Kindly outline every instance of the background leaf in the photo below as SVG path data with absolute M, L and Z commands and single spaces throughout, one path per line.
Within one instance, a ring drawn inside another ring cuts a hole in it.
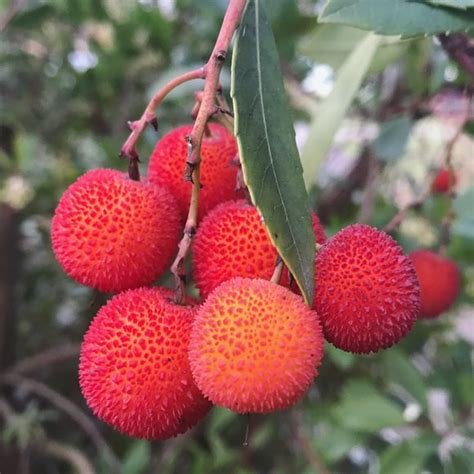
M 304 169 L 304 180 L 308 189 L 312 186 L 320 166 L 330 148 L 333 138 L 341 123 L 366 73 L 379 44 L 380 40 L 376 35 L 367 34 L 350 55 L 340 69 L 333 89 L 318 109 L 317 113 L 311 124 L 309 134 L 302 152 L 302 161 Z
M 401 157 L 405 150 L 406 146 L 413 124 L 411 117 L 403 116 L 388 121 L 383 124 L 381 128 L 378 136 L 372 145 L 372 149 L 376 157 L 384 161 L 392 161 Z
M 346 428 L 351 430 L 363 432 L 373 432 L 388 426 L 399 426 L 404 424 L 402 409 L 390 400 L 379 393 L 375 386 L 364 380 L 360 380 L 354 379 L 345 386 L 340 403 L 333 408 L 332 413 L 339 423 Z
M 382 368 L 390 379 L 391 383 L 397 384 L 411 394 L 416 400 L 420 402 L 423 407 L 426 407 L 426 394 L 427 388 L 419 371 L 414 366 L 405 354 L 399 350 L 393 349 L 382 354 Z
M 437 444 L 437 438 L 432 436 L 426 437 L 412 440 L 395 445 L 388 448 L 383 452 L 380 458 L 380 474 L 416 474 L 420 473 L 428 457 L 435 452 Z
M 130 447 L 127 452 L 123 461 L 122 470 L 122 474 L 141 474 L 147 468 L 150 461 L 151 453 L 150 443 L 148 441 L 140 440 L 136 440 Z
M 327 64 L 336 70 L 342 65 L 349 55 L 360 42 L 366 37 L 367 33 L 363 30 L 343 25 L 338 25 L 318 24 L 314 29 L 299 42 L 298 51 L 317 63 Z M 385 37 L 382 38 L 378 49 L 369 68 L 369 72 L 374 73 L 384 69 L 389 64 L 397 60 L 407 48 L 411 41 L 399 41 L 397 37 Z
M 434 5 L 448 6 L 449 7 L 461 9 L 474 8 L 474 0 L 423 0 L 427 3 Z
M 435 6 L 427 3 L 416 2 L 408 0 L 329 0 L 320 16 L 320 23 L 339 23 L 373 31 L 385 35 L 399 35 L 405 37 L 429 34 L 435 34 L 447 31 L 459 31 L 473 28 L 474 16 L 474 10 L 460 11 L 456 9 Z
M 286 99 L 274 39 L 260 1 L 248 1 L 241 23 L 232 60 L 232 95 L 234 106 L 236 132 L 245 180 L 254 203 L 260 211 L 272 240 L 302 291 L 308 304 L 312 303 L 314 291 L 314 259 L 315 245 L 311 222 L 309 205 L 302 175 L 302 169 L 296 146 L 291 114 Z

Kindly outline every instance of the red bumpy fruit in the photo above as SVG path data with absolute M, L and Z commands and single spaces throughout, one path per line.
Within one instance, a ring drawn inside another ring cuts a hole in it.
M 198 229 L 193 245 L 193 275 L 201 296 L 205 298 L 212 290 L 225 281 L 235 277 L 241 277 L 270 279 L 274 270 L 277 254 L 268 233 L 256 208 L 242 200 L 229 201 L 218 206 L 205 217 Z M 312 213 L 313 227 L 317 243 L 323 244 L 326 239 L 325 232 L 316 215 Z M 281 280 L 286 287 L 288 283 L 287 276 Z
M 232 162 L 237 153 L 237 146 L 234 137 L 223 126 L 211 123 L 209 127 L 211 135 L 203 138 L 201 150 L 200 180 L 202 187 L 199 197 L 199 217 L 203 216 L 211 209 L 221 202 L 231 199 L 236 196 L 235 188 L 238 168 Z M 176 128 L 164 136 L 157 144 L 150 158 L 148 173 L 151 182 L 169 189 L 177 199 L 183 215 L 187 214 L 190 202 L 191 190 L 191 185 L 182 178 L 188 153 L 188 146 L 185 139 L 192 131 L 193 125 L 187 125 Z
M 302 298 L 283 287 L 261 279 L 235 278 L 222 284 L 212 292 L 199 310 L 193 324 L 189 354 L 193 376 L 200 390 L 214 403 L 240 413 L 264 413 L 289 407 L 295 403 L 303 396 L 315 377 L 322 358 L 324 341 L 317 313 L 305 305 Z
M 455 262 L 450 259 L 437 254 L 428 250 L 418 250 L 408 254 L 415 268 L 421 291 L 421 305 L 420 318 L 434 318 L 449 308 L 455 301 L 460 289 L 460 281 L 461 279 L 459 269 Z
M 57 206 L 53 220 L 51 232 L 53 248 L 56 257 L 65 272 L 80 283 L 104 292 L 116 292 L 150 284 L 163 274 L 176 250 L 181 231 L 179 210 L 175 200 L 166 190 L 147 183 L 130 180 L 125 174 L 109 169 L 97 169 L 88 172 L 82 176 L 66 190 Z
M 327 242 L 318 253 L 316 259 L 316 278 L 315 307 L 321 319 L 326 339 L 342 350 L 358 353 L 367 353 L 390 347 L 396 343 L 410 331 L 419 313 L 420 307 L 420 292 L 414 268 L 399 246 L 388 234 L 366 225 L 355 224 L 343 229 Z
M 209 410 L 211 405 L 202 395 L 193 382 L 188 360 L 188 346 L 192 322 L 195 314 L 194 306 L 180 306 L 172 303 L 172 292 L 162 288 L 141 288 L 118 294 L 101 308 L 88 329 L 81 348 L 80 363 L 80 384 L 85 399 L 96 416 L 122 432 L 131 436 L 149 439 L 164 439 L 180 434 L 197 423 Z
M 431 188 L 432 192 L 436 194 L 444 194 L 450 191 L 456 184 L 457 178 L 454 172 L 446 168 L 442 168 L 438 173 L 432 183 Z

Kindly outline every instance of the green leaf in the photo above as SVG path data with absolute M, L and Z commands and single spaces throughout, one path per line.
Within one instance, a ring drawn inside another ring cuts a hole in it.
M 333 138 L 365 76 L 379 44 L 380 38 L 372 34 L 366 34 L 365 38 L 355 48 L 340 69 L 333 89 L 320 106 L 311 124 L 309 135 L 302 152 L 302 158 L 305 182 L 308 189 L 312 186 L 320 166 L 330 148 Z
M 425 436 L 398 444 L 385 449 L 380 458 L 380 474 L 419 474 L 430 455 L 435 453 L 438 443 L 438 439 L 434 436 Z
M 341 25 L 319 25 L 308 35 L 306 35 L 299 45 L 299 51 L 316 63 L 328 64 L 335 69 L 339 68 L 357 44 L 365 38 L 367 34 L 365 31 L 358 29 Z
M 333 423 L 325 423 L 318 425 L 318 434 L 312 437 L 312 443 L 328 463 L 333 463 L 338 461 L 344 457 L 353 447 L 362 443 L 367 435 L 359 433 L 355 433 L 349 430 L 343 428 Z
M 232 61 L 232 95 L 235 114 L 235 127 L 244 177 L 254 203 L 263 217 L 272 240 L 282 258 L 295 278 L 308 304 L 312 304 L 315 283 L 314 268 L 315 241 L 311 223 L 310 209 L 302 175 L 302 169 L 296 145 L 291 113 L 287 103 L 274 39 L 260 1 L 250 0 L 247 4 L 238 34 Z
M 474 8 L 474 0 L 423 0 L 427 3 L 437 6 L 445 6 L 464 10 L 468 8 Z
M 150 461 L 151 455 L 151 449 L 149 441 L 139 440 L 133 442 L 127 452 L 124 459 L 122 467 L 122 474 L 139 474 L 143 472 L 147 468 Z
M 300 42 L 298 46 L 298 51 L 313 61 L 317 63 L 327 64 L 336 70 L 341 66 L 352 51 L 367 35 L 365 31 L 347 26 L 341 25 L 334 25 L 318 24 L 310 34 L 306 35 Z M 407 48 L 410 42 L 408 41 L 399 42 L 398 37 L 383 37 L 381 41 L 380 45 L 373 59 L 369 69 L 369 73 L 376 73 L 382 70 L 389 64 L 397 60 Z
M 426 407 L 426 394 L 427 388 L 420 373 L 413 365 L 405 353 L 394 348 L 382 354 L 382 363 L 384 372 L 387 380 L 391 383 L 397 384 L 409 392 L 414 398 L 420 402 L 423 407 Z
M 378 136 L 372 145 L 372 149 L 376 157 L 384 161 L 393 161 L 401 157 L 405 150 L 408 139 L 413 125 L 413 120 L 409 117 L 403 116 L 388 121 L 383 124 L 381 128 Z
M 343 427 L 354 431 L 372 433 L 388 426 L 399 426 L 404 424 L 403 412 L 401 408 L 389 399 L 381 395 L 374 385 L 364 380 L 353 379 L 345 386 L 341 401 L 332 409 L 332 414 Z
M 437 6 L 417 1 L 405 0 L 329 0 L 320 15 L 319 21 L 323 23 L 338 23 L 373 31 L 385 35 L 400 35 L 404 37 L 441 33 L 448 31 L 459 31 L 473 28 L 474 16 L 474 10 L 460 11 L 456 9 Z

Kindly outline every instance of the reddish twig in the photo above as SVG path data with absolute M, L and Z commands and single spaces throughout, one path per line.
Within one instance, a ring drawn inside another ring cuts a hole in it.
M 312 444 L 310 439 L 305 432 L 304 428 L 302 425 L 301 414 L 294 412 L 290 418 L 290 425 L 294 434 L 295 439 L 302 451 L 304 456 L 314 471 L 323 474 L 331 474 L 323 459 Z
M 158 122 L 155 113 L 156 109 L 170 92 L 183 83 L 196 79 L 205 79 L 206 75 L 206 67 L 202 67 L 185 73 L 176 77 L 170 81 L 155 94 L 150 101 L 140 119 L 129 123 L 131 132 L 121 149 L 120 156 L 130 159 L 129 172 L 131 179 L 137 179 L 138 175 L 138 163 L 139 157 L 136 146 L 138 140 L 149 124 L 157 130 Z
M 405 218 L 408 212 L 412 209 L 419 208 L 431 193 L 431 184 L 429 183 L 427 187 L 418 198 L 412 201 L 399 210 L 395 216 L 391 220 L 384 228 L 383 230 L 388 233 L 394 231 L 401 223 Z
M 12 0 L 9 6 L 0 18 L 0 33 L 4 31 L 10 22 L 23 7 L 27 4 L 26 0 Z
M 186 272 L 184 268 L 184 263 L 197 227 L 199 194 L 200 187 L 199 166 L 201 146 L 208 120 L 216 112 L 216 94 L 218 90 L 220 73 L 226 58 L 230 42 L 239 22 L 245 6 L 245 0 L 231 0 L 228 7 L 217 39 L 211 55 L 205 67 L 205 84 L 195 122 L 191 134 L 187 137 L 188 153 L 184 174 L 184 180 L 192 182 L 192 193 L 190 205 L 182 239 L 178 247 L 178 253 L 172 266 L 171 270 L 175 278 L 176 290 L 176 303 L 183 303 L 185 294 L 184 287 Z

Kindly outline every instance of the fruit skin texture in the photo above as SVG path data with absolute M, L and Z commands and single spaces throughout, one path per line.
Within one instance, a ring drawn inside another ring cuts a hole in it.
M 163 274 L 175 252 L 181 233 L 181 219 L 176 201 L 166 190 L 145 182 L 132 181 L 125 174 L 109 169 L 96 169 L 88 172 L 83 175 L 65 191 L 58 204 L 52 222 L 51 235 L 53 248 L 56 258 L 66 273 L 80 283 L 104 292 L 118 292 L 128 289 L 150 284 Z
M 450 259 L 437 254 L 428 250 L 417 250 L 408 255 L 415 268 L 421 291 L 421 305 L 420 318 L 435 318 L 448 309 L 455 301 L 460 290 L 461 278 L 459 269 L 455 262 Z
M 225 202 L 218 206 L 205 217 L 199 227 L 193 243 L 193 275 L 201 296 L 205 299 L 212 290 L 225 281 L 235 277 L 261 278 L 269 280 L 274 270 L 277 254 L 266 229 L 256 208 L 243 200 Z M 317 243 L 323 243 L 326 239 L 325 232 L 316 215 L 313 213 L 313 226 Z M 288 286 L 287 272 L 282 281 L 283 286 Z
M 193 376 L 199 388 L 213 403 L 241 413 L 264 413 L 287 408 L 294 404 L 303 396 L 315 377 L 323 355 L 324 340 L 317 314 L 305 305 L 302 298 L 283 287 L 262 279 L 235 278 L 222 284 L 212 292 L 199 310 L 193 324 L 189 350 L 189 355 Z
M 234 136 L 221 125 L 212 123 L 208 125 L 212 135 L 208 137 L 204 136 L 201 149 L 200 179 L 202 186 L 199 197 L 199 216 L 203 217 L 206 213 L 218 204 L 222 202 L 236 197 L 235 185 L 238 168 L 232 162 L 237 153 L 237 146 Z M 184 181 L 183 176 L 188 151 L 185 137 L 191 133 L 193 125 L 186 125 L 174 129 L 163 137 L 156 145 L 149 162 L 148 174 L 151 182 L 169 189 L 173 193 L 177 200 L 183 215 L 187 215 L 189 206 L 192 187 L 189 182 Z
M 453 172 L 446 168 L 442 168 L 438 173 L 432 183 L 431 188 L 432 192 L 436 194 L 444 194 L 451 190 L 451 188 L 455 186 L 457 181 L 457 177 Z
M 192 378 L 187 353 L 192 322 L 196 311 L 194 306 L 178 306 L 169 301 L 173 296 L 172 291 L 162 288 L 141 288 L 128 291 L 115 296 L 101 308 L 89 327 L 81 347 L 79 376 L 82 392 L 88 404 L 96 416 L 120 431 L 134 437 L 150 439 L 165 439 L 184 432 L 207 414 L 211 405 L 198 390 Z
M 316 286 L 314 307 L 320 316 L 325 338 L 335 346 L 343 350 L 356 353 L 368 353 L 387 348 L 396 343 L 410 331 L 419 313 L 420 307 L 420 290 L 413 266 L 400 247 L 388 234 L 366 225 L 356 224 L 342 229 L 323 246 L 316 256 Z

